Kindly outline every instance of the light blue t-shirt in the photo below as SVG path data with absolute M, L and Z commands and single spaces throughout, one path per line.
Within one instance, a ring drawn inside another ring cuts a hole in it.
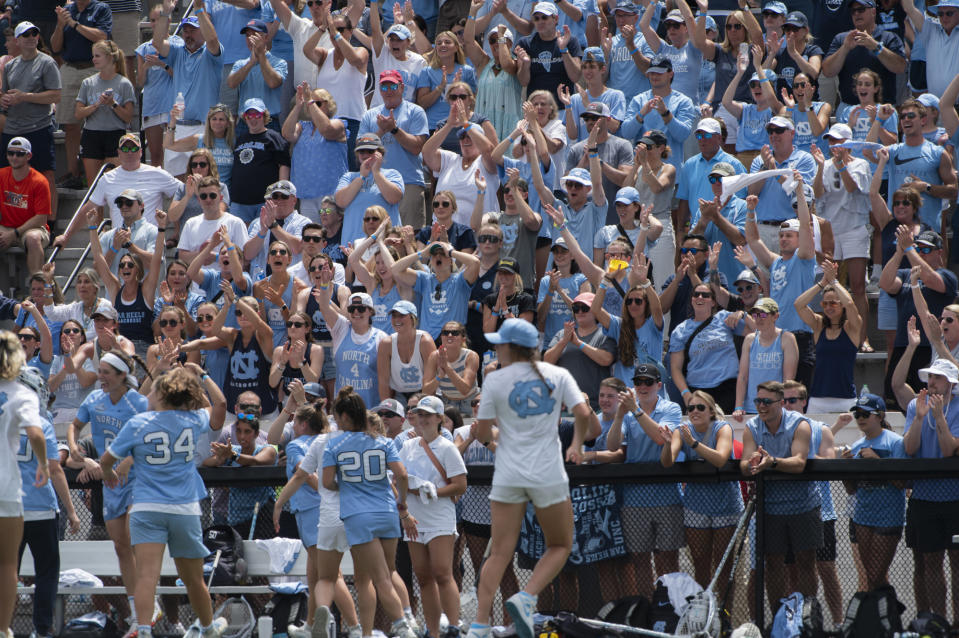
M 668 123 L 664 122 L 663 117 L 657 109 L 651 109 L 640 124 L 636 119 L 644 105 L 654 97 L 652 91 L 646 91 L 632 98 L 627 108 L 626 117 L 619 131 L 619 136 L 636 143 L 644 132 L 656 129 L 665 133 L 671 153 L 666 161 L 679 169 L 683 162 L 683 145 L 691 133 L 693 123 L 697 118 L 697 112 L 692 100 L 681 92 L 674 88 L 664 100 L 666 107 L 672 115 Z
M 787 515 L 805 513 L 821 505 L 816 481 L 768 481 L 766 485 L 765 503 L 768 513 L 774 515 Z M 770 432 L 765 423 L 757 416 L 748 420 L 746 424 L 757 447 L 762 446 L 770 456 L 781 458 L 792 456 L 792 444 L 799 424 L 806 419 L 803 414 L 781 408 L 782 414 L 780 423 L 775 433 Z
M 362 179 L 363 183 L 361 189 L 346 208 L 341 231 L 341 244 L 345 245 L 350 242 L 356 242 L 365 236 L 362 227 L 362 220 L 367 208 L 376 205 L 382 206 L 388 213 L 391 223 L 395 226 L 401 225 L 399 216 L 398 203 L 392 204 L 384 199 L 371 173 Z M 401 175 L 397 170 L 383 167 L 381 171 L 383 177 L 389 182 L 395 185 L 402 190 L 404 186 L 404 181 Z M 360 177 L 361 173 L 352 171 L 343 174 L 339 180 L 336 190 L 340 190 L 347 187 L 355 178 Z
M 457 321 L 465 325 L 467 317 L 467 304 L 471 291 L 471 284 L 467 282 L 462 270 L 454 273 L 441 283 L 434 273 L 417 270 L 414 290 L 420 298 L 419 319 L 419 329 L 426 331 L 435 339 L 439 337 L 443 325 L 450 321 Z
M 915 480 L 913 484 L 911 498 L 919 500 L 936 502 L 959 501 L 959 479 L 945 479 L 936 479 Z M 922 423 L 920 446 L 912 458 L 942 458 L 943 454 L 938 440 L 937 429 L 931 408 Z M 959 401 L 952 397 L 944 411 L 946 421 L 952 436 L 959 436 Z M 915 405 L 917 399 L 913 399 L 909 404 L 906 411 L 904 436 L 908 433 L 916 414 Z
M 20 472 L 22 488 L 22 503 L 24 511 L 58 511 L 59 507 L 52 481 L 47 481 L 43 487 L 38 488 L 34 486 L 38 462 L 26 433 L 21 431 L 19 447 L 16 456 Z M 47 460 L 59 460 L 58 444 L 53 424 L 45 416 L 42 420 L 42 430 L 46 445 L 46 454 Z
M 263 100 L 270 113 L 278 115 L 283 111 L 282 94 L 282 84 L 276 88 L 272 88 L 267 85 L 262 73 L 261 64 L 255 64 L 249 71 L 246 77 L 238 87 L 239 104 L 243 105 L 248 99 L 259 98 Z M 284 80 L 288 73 L 288 66 L 287 61 L 268 50 L 265 55 L 273 70 Z M 247 55 L 233 63 L 231 73 L 235 73 L 244 67 L 251 58 Z
M 381 140 L 386 150 L 382 166 L 397 170 L 402 177 L 404 184 L 425 185 L 422 158 L 405 150 L 392 133 L 388 132 L 382 135 Z M 417 104 L 404 100 L 393 112 L 397 127 L 411 135 L 427 135 L 430 129 L 426 112 Z M 360 121 L 358 135 L 369 133 L 379 134 L 377 115 L 389 116 L 391 110 L 382 105 L 366 111 Z
M 146 397 L 131 389 L 126 392 L 115 405 L 109 395 L 99 388 L 91 392 L 83 402 L 78 410 L 76 418 L 82 423 L 90 423 L 92 439 L 98 454 L 101 455 L 109 448 L 123 426 L 132 417 L 148 410 L 148 402 Z M 124 455 L 116 458 L 124 458 Z
M 362 432 L 333 432 L 323 453 L 322 467 L 336 467 L 336 474 L 340 497 L 340 518 L 344 520 L 356 514 L 369 513 L 398 513 L 388 473 L 388 464 L 400 460 L 392 440 L 384 437 L 374 437 Z
M 169 113 L 173 106 L 175 95 L 173 91 L 173 77 L 161 66 L 150 66 L 147 71 L 146 80 L 144 84 L 141 109 L 144 117 Z M 158 53 L 150 40 L 139 45 L 135 50 L 136 55 L 144 58 L 148 55 L 157 55 Z M 170 41 L 183 43 L 179 36 L 171 36 Z M 163 62 L 168 59 L 160 57 Z
M 598 206 L 590 195 L 588 196 L 587 200 L 583 207 L 578 211 L 573 210 L 569 205 L 557 199 L 566 220 L 567 226 L 573 236 L 580 242 L 582 247 L 588 251 L 592 242 L 589 238 L 595 239 L 596 234 L 603 228 L 606 218 L 608 206 Z M 542 228 L 547 230 L 552 243 L 561 236 L 561 231 L 545 218 Z
M 673 89 L 687 96 L 692 102 L 697 99 L 699 91 L 699 80 L 702 63 L 702 53 L 694 46 L 691 37 L 687 44 L 680 48 L 661 40 L 657 55 L 665 56 L 671 60 L 674 74 L 671 85 Z M 652 53 L 651 47 L 647 44 L 648 53 Z
M 317 435 L 304 435 L 294 439 L 288 443 L 285 449 L 286 457 L 286 473 L 288 479 L 292 478 L 297 468 L 302 461 Z M 290 512 L 295 513 L 320 507 L 320 494 L 307 484 L 300 487 L 289 500 Z
M 611 117 L 622 122 L 626 114 L 626 101 L 623 92 L 617 89 L 611 88 L 607 88 L 601 95 L 597 96 L 587 94 L 588 103 L 599 102 L 606 104 L 610 108 Z M 575 93 L 571 98 L 570 107 L 575 117 L 578 135 L 576 141 L 584 140 L 589 135 L 581 116 L 585 109 L 582 97 L 579 93 Z
M 565 302 L 555 293 L 545 320 L 543 334 L 551 335 L 563 329 L 565 322 L 574 320 L 571 310 Z M 570 298 L 575 298 L 579 293 L 580 288 L 587 278 L 581 273 L 575 273 L 567 277 L 560 277 L 559 282 L 559 287 L 564 290 Z M 539 283 L 537 299 L 537 306 L 543 302 L 548 294 L 554 294 L 549 291 L 550 281 L 549 276 L 544 276 Z
M 172 410 L 159 412 L 150 411 L 133 416 L 126 424 L 107 450 L 117 459 L 132 456 L 138 474 L 133 484 L 133 504 L 143 503 L 175 505 L 193 503 L 206 497 L 207 491 L 196 467 L 195 456 L 204 452 L 198 449 L 198 444 L 210 430 L 210 414 L 205 410 Z
M 596 0 L 568 0 L 571 4 L 582 12 L 582 14 L 579 21 L 574 21 L 562 8 L 557 5 L 558 15 L 557 30 L 562 31 L 564 26 L 568 26 L 573 37 L 575 37 L 583 48 L 587 46 L 585 29 L 587 19 L 591 6 Z
M 814 284 L 816 258 L 802 259 L 795 254 L 790 259 L 784 259 L 780 256 L 774 262 L 770 270 L 770 297 L 776 301 L 780 310 L 780 315 L 776 326 L 792 332 L 811 332 L 810 328 L 799 316 L 794 306 L 794 301 L 806 290 Z
M 790 198 L 785 192 L 777 179 L 766 179 L 760 194 L 756 212 L 758 221 L 782 221 L 796 216 L 792 208 Z M 776 170 L 785 168 L 798 170 L 806 184 L 812 184 L 817 170 L 817 166 L 811 155 L 807 152 L 794 148 L 789 157 L 782 163 L 773 158 Z M 754 173 L 764 170 L 762 155 L 757 155 L 751 163 L 750 172 Z
M 855 495 L 855 504 L 852 519 L 857 524 L 875 527 L 902 527 L 905 523 L 906 498 L 904 490 L 886 482 L 876 481 L 859 481 Z M 870 448 L 881 458 L 908 458 L 903 443 L 903 437 L 892 431 L 883 429 L 874 439 L 860 438 L 850 448 L 853 457 L 857 457 L 862 449 Z
M 721 149 L 709 160 L 704 159 L 701 153 L 695 155 L 684 162 L 677 174 L 677 186 L 676 199 L 687 201 L 690 212 L 690 221 L 691 227 L 697 224 L 701 215 L 699 208 L 699 199 L 710 201 L 714 198 L 711 186 L 708 181 L 709 173 L 718 162 L 726 162 L 733 166 L 736 174 L 742 174 L 747 172 L 742 163 L 734 156 Z M 736 193 L 737 197 L 746 198 L 746 188 Z
M 737 152 L 758 150 L 770 142 L 766 127 L 773 115 L 770 107 L 760 110 L 755 103 L 745 103 L 742 108 L 742 112 L 739 122 L 739 130 L 736 142 L 736 148 Z
M 168 61 L 174 72 L 172 93 L 175 97 L 180 93 L 184 94 L 185 108 L 181 117 L 185 120 L 194 120 L 200 122 L 205 122 L 209 108 L 218 102 L 222 70 L 225 62 L 222 47 L 218 56 L 210 53 L 205 44 L 193 53 L 189 53 L 181 41 L 177 42 L 170 39 Z
M 201 269 L 203 279 L 199 286 L 205 296 L 206 300 L 211 300 L 221 292 L 220 285 L 223 279 L 222 272 L 217 268 L 205 267 Z M 243 296 L 252 294 L 253 284 L 251 277 L 248 273 L 244 271 L 243 276 L 246 283 L 246 289 L 242 290 L 237 286 L 236 282 L 231 282 L 231 286 L 237 299 Z M 227 317 L 224 325 L 229 327 L 238 328 L 239 326 L 236 319 L 235 307 L 231 305 L 227 312 Z M 225 302 L 225 297 L 222 295 L 214 302 L 219 310 L 222 308 Z
M 287 31 L 283 28 L 281 23 L 272 39 L 271 52 L 289 62 L 294 59 L 293 52 L 293 42 L 291 37 Z M 261 10 L 261 19 L 268 24 L 280 21 L 270 1 L 268 0 L 261 0 L 260 6 Z M 305 11 L 309 11 L 309 6 L 304 6 Z
M 688 482 L 684 494 L 684 506 L 694 512 L 710 516 L 725 516 L 737 514 L 743 510 L 743 503 L 739 484 L 733 480 L 716 483 Z M 732 428 L 728 422 L 713 420 L 705 432 L 700 432 L 688 423 L 693 439 L 711 448 L 716 449 L 718 434 L 727 427 L 732 435 Z M 684 441 L 681 450 L 687 461 L 702 461 L 702 457 Z M 731 450 L 730 459 L 734 459 L 734 451 Z
M 687 384 L 695 388 L 712 388 L 731 378 L 738 376 L 739 360 L 733 340 L 733 331 L 724 322 L 730 314 L 727 310 L 719 310 L 708 320 L 710 324 L 696 335 L 689 349 L 686 378 Z M 684 321 L 672 331 L 669 344 L 669 353 L 683 352 L 687 341 L 701 323 L 691 318 Z
M 713 222 L 708 222 L 704 234 L 708 245 L 712 246 L 716 242 L 722 242 L 722 247 L 718 262 L 718 268 L 729 282 L 735 282 L 743 266 L 735 259 L 734 247 L 731 241 Z M 745 200 L 733 195 L 721 210 L 720 214 L 729 221 L 744 235 L 747 208 Z
M 889 146 L 889 160 L 886 165 L 885 175 L 888 179 L 888 189 L 887 202 L 891 211 L 893 194 L 913 175 L 930 184 L 937 185 L 943 183 L 939 173 L 939 166 L 944 148 L 924 139 L 920 147 L 910 146 L 903 142 Z M 920 220 L 935 229 L 939 230 L 942 200 L 920 192 L 921 206 L 919 213 Z
M 609 71 L 608 85 L 621 91 L 626 95 L 637 95 L 651 89 L 650 84 L 644 73 L 637 67 L 629 52 L 631 50 L 622 34 L 617 33 L 612 40 L 612 44 L 607 63 Z M 634 39 L 634 45 L 645 49 L 645 42 L 642 35 L 637 27 Z
M 623 381 L 628 387 L 632 386 L 635 367 L 641 363 L 654 363 L 661 368 L 661 373 L 665 371 L 663 364 L 663 326 L 656 326 L 655 322 L 652 317 L 648 317 L 640 327 L 635 330 L 634 346 L 636 351 L 636 357 L 631 365 L 627 366 L 617 357 L 613 366 L 613 375 Z M 622 320 L 620 316 L 611 314 L 609 327 L 604 330 L 604 335 L 616 341 L 618 345 L 622 327 Z M 661 395 L 666 399 L 665 386 Z
M 224 183 L 229 185 L 231 180 L 234 157 L 233 150 L 229 141 L 225 138 L 213 138 L 213 147 L 209 148 L 215 161 L 220 179 Z M 197 148 L 206 148 L 202 134 L 197 141 Z
M 841 104 L 836 114 L 836 121 L 839 122 L 849 124 L 853 112 L 857 111 L 858 115 L 855 124 L 851 128 L 854 141 L 865 141 L 872 124 L 865 110 L 861 109 L 858 105 Z M 880 123 L 882 128 L 898 137 L 898 114 L 893 110 L 893 114 L 887 119 L 885 123 Z M 852 154 L 856 157 L 865 159 L 862 153 L 854 151 Z M 873 170 L 877 164 L 871 162 L 870 166 Z
M 626 448 L 625 463 L 660 463 L 662 446 L 650 439 L 631 413 L 626 413 L 622 423 L 622 446 Z M 623 507 L 658 507 L 681 504 L 682 500 L 680 484 L 626 484 L 623 491 Z M 680 405 L 666 399 L 658 398 L 656 408 L 647 415 L 656 423 L 674 430 L 679 426 L 682 418 Z
M 813 135 L 811 126 L 809 122 L 809 113 L 805 111 L 800 111 L 796 109 L 789 109 L 790 115 L 793 121 L 795 128 L 795 133 L 793 141 L 793 146 L 808 153 L 813 145 L 819 146 L 826 156 L 829 157 L 828 148 L 828 143 L 820 137 Z M 815 114 L 819 114 L 825 103 L 816 101 L 811 103 L 812 109 Z
M 449 118 L 450 107 L 444 92 L 426 111 L 429 129 L 433 130 L 437 128 L 439 123 Z M 416 89 L 426 88 L 432 91 L 442 83 L 443 75 L 442 69 L 426 66 L 420 72 L 416 80 Z M 457 72 L 461 72 L 461 81 L 466 82 L 475 94 L 478 86 L 474 69 L 470 65 L 455 64 L 453 69 L 449 69 L 446 75 L 446 84 L 452 83 Z
M 205 8 L 215 28 L 221 48 L 223 58 L 221 64 L 226 65 L 248 56 L 249 52 L 245 37 L 241 32 L 243 28 L 250 20 L 261 19 L 262 14 L 261 10 L 262 4 L 268 4 L 269 0 L 261 0 L 258 7 L 254 9 L 241 9 L 223 0 L 205 0 Z

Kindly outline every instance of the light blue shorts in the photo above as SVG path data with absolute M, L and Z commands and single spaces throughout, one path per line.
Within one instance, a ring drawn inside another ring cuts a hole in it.
M 171 558 L 204 558 L 210 553 L 202 541 L 202 527 L 199 515 L 170 514 L 165 512 L 147 511 L 137 511 L 130 515 L 130 532 L 132 545 L 143 543 L 162 543 L 167 545 Z
M 294 514 L 301 540 L 304 546 L 308 548 L 313 547 L 317 545 L 317 533 L 319 518 L 319 506 L 299 511 Z
M 126 515 L 128 509 L 132 502 L 133 493 L 132 480 L 128 480 L 124 485 L 119 485 L 115 488 L 109 488 L 104 485 L 103 490 L 103 516 L 105 521 L 116 519 Z
M 897 317 L 897 305 L 896 300 L 883 290 L 880 290 L 877 308 L 877 328 L 881 330 L 896 330 L 898 326 Z M 903 292 L 899 294 L 909 294 L 912 292 L 904 289 L 909 285 L 905 284 Z
M 350 516 L 343 520 L 347 540 L 350 546 L 363 544 L 376 539 L 389 539 L 401 537 L 401 530 L 398 513 L 389 512 L 369 512 Z
M 324 356 L 324 360 L 320 376 L 321 380 L 336 379 L 336 364 L 334 355 L 332 345 L 322 345 Z

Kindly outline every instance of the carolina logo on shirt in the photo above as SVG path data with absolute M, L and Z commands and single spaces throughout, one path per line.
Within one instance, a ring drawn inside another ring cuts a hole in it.
M 10 191 L 4 191 L 3 196 L 4 194 L 3 200 L 5 205 L 10 206 L 15 208 L 26 209 L 28 208 L 28 196 L 26 195 Z
M 553 388 L 552 384 L 548 385 L 539 380 L 519 382 L 515 385 L 508 398 L 510 406 L 520 418 L 552 413 L 556 400 L 549 395 Z
M 247 164 L 251 162 L 254 156 L 254 151 L 249 148 L 245 148 L 240 151 L 238 158 L 242 164 Z

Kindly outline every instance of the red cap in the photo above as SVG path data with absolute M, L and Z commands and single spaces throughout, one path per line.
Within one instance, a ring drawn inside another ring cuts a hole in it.
M 381 84 L 385 82 L 391 82 L 399 84 L 403 84 L 403 80 L 402 76 L 399 71 L 395 70 L 387 70 L 380 73 L 379 80 Z

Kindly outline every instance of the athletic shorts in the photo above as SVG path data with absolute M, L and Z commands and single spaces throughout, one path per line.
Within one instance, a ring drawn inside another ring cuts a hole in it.
M 675 551 L 685 546 L 684 519 L 684 509 L 681 504 L 647 507 L 624 507 L 621 511 L 622 527 L 627 551 L 631 553 L 647 553 L 657 551 Z
M 349 551 L 350 543 L 348 543 L 344 524 L 330 526 L 318 526 L 316 536 L 316 546 L 319 550 L 326 551 L 334 551 L 342 553 Z
M 535 508 L 545 508 L 562 502 L 569 499 L 570 495 L 568 483 L 564 482 L 548 486 L 528 487 L 520 487 L 496 485 L 492 485 L 489 497 L 490 501 L 514 504 L 532 502 Z
M 343 520 L 347 542 L 350 547 L 363 544 L 376 539 L 387 539 L 400 538 L 402 534 L 398 514 L 394 512 L 368 512 L 350 516 Z
M 923 553 L 946 550 L 959 549 L 959 544 L 952 543 L 952 536 L 959 533 L 959 502 L 953 501 L 938 502 L 915 499 L 910 499 L 907 506 L 905 533 L 907 547 Z
M 823 524 L 818 507 L 803 513 L 783 515 L 767 515 L 765 521 L 765 554 L 787 554 L 790 550 L 794 552 L 801 552 L 820 548 L 823 544 Z
M 819 562 L 834 562 L 836 558 L 836 543 L 835 520 L 823 521 L 823 545 L 816 550 L 816 560 Z M 790 547 L 784 559 L 784 564 L 791 564 L 795 563 L 795 555 Z
M 22 502 L 18 501 L 0 501 L 0 518 L 13 518 L 22 517 L 24 512 Z
M 308 509 L 299 511 L 294 514 L 300 539 L 305 547 L 309 548 L 315 546 L 317 542 L 317 532 L 319 517 L 319 506 Z
M 131 542 L 134 546 L 143 543 L 161 543 L 167 545 L 171 558 L 186 558 L 190 559 L 205 558 L 210 552 L 203 543 L 202 527 L 199 515 L 189 515 L 152 511 L 136 511 L 131 513 L 129 523 Z
M 491 538 L 491 525 L 472 522 L 464 520 L 460 522 L 462 532 L 467 535 L 482 538 Z
M 844 260 L 856 258 L 862 258 L 869 259 L 870 255 L 870 231 L 871 227 L 867 222 L 865 225 L 854 228 L 856 229 L 839 234 L 834 234 L 834 258 L 837 262 Z
M 418 528 L 417 531 L 417 538 L 413 541 L 404 531 L 404 540 L 410 543 L 415 543 L 424 545 L 428 545 L 434 539 L 445 536 L 453 536 L 454 540 L 458 535 L 455 529 L 443 528 L 422 529 Z
M 118 156 L 118 144 L 121 137 L 126 134 L 126 131 L 121 129 L 104 131 L 92 130 L 84 128 L 81 134 L 81 141 L 79 153 L 80 157 L 87 159 L 103 160 L 107 158 Z
M 903 526 L 882 527 L 862 525 L 849 518 L 849 539 L 850 543 L 854 544 L 858 543 L 857 532 L 857 528 L 862 528 L 871 531 L 874 535 L 901 537 L 903 532 Z
M 699 513 L 684 507 L 684 523 L 685 527 L 695 529 L 720 529 L 736 526 L 741 516 L 739 513 L 734 514 L 712 515 Z
M 110 488 L 104 485 L 103 490 L 103 516 L 105 522 L 126 515 L 129 508 L 132 503 L 133 492 L 132 481 L 128 481 L 123 485 L 119 485 L 115 488 Z

